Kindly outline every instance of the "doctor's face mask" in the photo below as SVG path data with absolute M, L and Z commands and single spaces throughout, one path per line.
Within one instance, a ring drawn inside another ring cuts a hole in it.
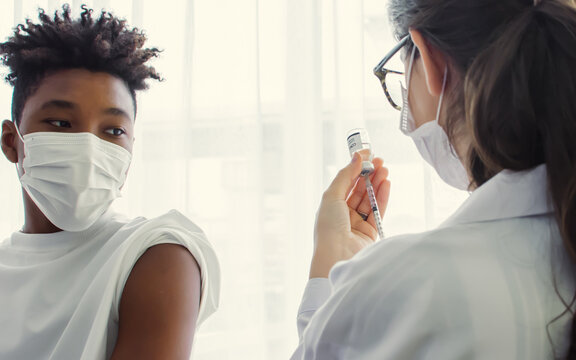
M 422 157 L 433 167 L 444 182 L 460 190 L 467 190 L 470 184 L 470 181 L 465 168 L 455 152 L 444 129 L 437 123 L 439 118 L 446 85 L 447 73 L 447 68 L 445 69 L 442 90 L 437 109 L 436 118 L 423 124 L 416 129 L 416 123 L 409 106 L 408 98 L 408 94 L 410 83 L 410 79 L 414 62 L 416 47 L 414 46 L 412 52 L 408 68 L 406 83 L 407 88 L 402 87 L 402 95 L 403 105 L 401 109 L 400 122 L 400 129 L 406 135 L 411 137 Z

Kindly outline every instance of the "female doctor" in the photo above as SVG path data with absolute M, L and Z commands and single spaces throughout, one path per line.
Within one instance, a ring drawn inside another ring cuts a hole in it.
M 472 191 L 470 198 L 445 222 L 430 232 L 395 237 L 373 244 L 377 234 L 362 180 L 357 181 L 362 166 L 358 154 L 341 170 L 323 196 L 315 227 L 315 248 L 307 286 L 298 314 L 300 344 L 291 359 L 576 359 L 576 335 L 574 331 L 576 238 L 576 13 L 570 0 L 390 0 L 389 13 L 400 42 L 375 69 L 386 91 L 386 62 L 393 56 L 404 55 L 407 84 L 401 116 L 401 130 L 413 139 L 420 153 L 449 185 Z M 376 159 L 373 180 L 381 209 L 386 206 L 390 185 L 381 159 Z

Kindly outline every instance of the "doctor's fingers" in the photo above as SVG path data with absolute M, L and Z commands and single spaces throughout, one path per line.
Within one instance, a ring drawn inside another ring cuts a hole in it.
M 349 195 L 347 201 L 348 206 L 353 209 L 357 209 L 366 195 L 366 187 L 364 178 L 360 177 L 352 190 Z M 375 172 L 370 176 L 373 183 L 377 182 L 380 179 L 376 176 L 383 165 L 383 160 L 380 158 L 375 158 L 373 161 Z M 386 168 L 385 178 L 387 177 L 388 171 Z
M 379 192 L 387 190 L 381 186 L 386 183 L 388 174 L 388 169 L 382 167 L 377 169 L 373 176 L 371 180 L 374 192 L 379 208 L 382 213 L 381 205 L 378 196 Z M 369 196 L 366 190 L 364 182 L 362 178 L 362 184 L 363 188 L 362 199 L 355 209 L 359 212 L 365 214 L 370 214 L 372 209 Z
M 369 240 L 375 241 L 378 235 L 378 233 L 375 225 L 370 224 L 370 222 L 364 220 L 354 209 L 349 209 L 351 222 L 352 232 L 357 232 L 361 233 L 371 239 Z M 373 215 L 370 215 L 368 219 L 372 218 L 373 220 Z
M 355 153 L 350 163 L 345 167 L 340 170 L 328 188 L 324 193 L 323 200 L 345 200 L 348 194 L 355 185 L 362 168 L 359 154 Z

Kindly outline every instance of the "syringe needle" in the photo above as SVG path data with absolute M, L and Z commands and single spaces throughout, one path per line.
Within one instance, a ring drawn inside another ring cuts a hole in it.
M 367 173 L 364 177 L 368 195 L 370 202 L 375 221 L 377 228 L 378 234 L 381 240 L 385 239 L 384 238 L 384 234 L 382 226 L 381 219 L 377 202 L 373 187 L 368 174 Z

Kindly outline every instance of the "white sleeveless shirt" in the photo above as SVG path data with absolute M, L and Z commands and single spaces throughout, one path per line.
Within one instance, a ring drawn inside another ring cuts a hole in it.
M 15 359 L 104 359 L 110 356 L 115 346 L 118 328 L 118 310 L 123 289 L 132 268 L 139 258 L 149 247 L 164 243 L 179 244 L 187 248 L 195 258 L 201 270 L 202 289 L 198 325 L 216 310 L 219 297 L 220 272 L 216 255 L 201 229 L 177 211 L 173 211 L 154 219 L 137 218 L 130 220 L 109 211 L 87 230 L 79 232 L 60 232 L 48 234 L 25 234 L 18 231 L 0 244 L 0 359 L 8 360 Z

